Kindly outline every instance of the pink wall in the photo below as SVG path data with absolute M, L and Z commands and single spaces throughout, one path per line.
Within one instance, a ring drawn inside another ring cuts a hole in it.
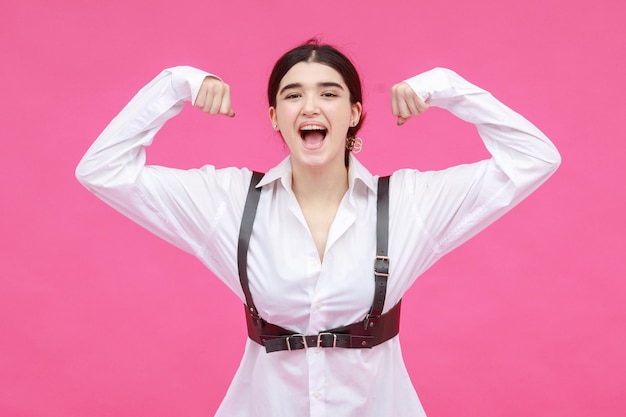
M 105 206 L 78 184 L 73 173 L 79 158 L 107 123 L 143 84 L 165 67 L 186 63 L 220 74 L 232 87 L 237 119 L 209 118 L 189 108 L 162 131 L 149 155 L 150 162 L 188 168 L 208 163 L 266 169 L 284 156 L 284 149 L 267 121 L 264 88 L 272 64 L 280 53 L 315 34 L 344 48 L 354 59 L 364 78 L 368 121 L 362 135 L 366 143 L 360 158 L 373 172 L 384 173 L 405 166 L 429 169 L 475 160 L 486 154 L 472 129 L 437 109 L 399 129 L 390 114 L 388 91 L 392 84 L 435 65 L 452 68 L 530 118 L 554 140 L 563 155 L 563 166 L 544 187 L 495 225 L 439 263 L 418 281 L 405 300 L 401 335 L 408 368 L 429 416 L 549 416 L 554 417 L 623 416 L 626 408 L 626 331 L 624 244 L 626 191 L 624 105 L 626 54 L 625 6 L 621 0 L 429 1 L 388 0 L 367 5 L 364 1 L 205 1 L 111 0 L 104 2 L 33 0 L 0 4 L 1 66 L 0 126 L 1 244 L 0 253 L 0 417 L 209 416 L 215 411 L 240 358 L 245 337 L 241 305 L 197 261 L 158 240 Z M 216 333 L 233 340 L 232 350 L 212 347 Z

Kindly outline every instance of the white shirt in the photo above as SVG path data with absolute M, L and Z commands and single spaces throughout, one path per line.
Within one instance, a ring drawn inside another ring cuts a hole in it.
M 390 275 L 384 312 L 395 305 L 419 275 L 447 253 L 477 233 L 526 197 L 555 171 L 561 159 L 552 143 L 532 124 L 482 90 L 447 69 L 435 69 L 406 80 L 419 96 L 475 125 L 493 158 L 432 173 L 406 169 L 394 172 L 391 179 L 389 241 Z M 76 173 L 80 181 L 108 204 L 164 239 L 197 257 L 244 302 L 238 276 L 236 257 L 238 233 L 251 172 L 247 169 L 205 167 L 185 170 L 145 165 L 145 150 L 160 127 L 182 110 L 184 100 L 194 100 L 206 73 L 189 67 L 167 69 L 142 89 L 104 131 L 81 160 Z M 248 265 L 251 293 L 263 319 L 306 335 L 362 320 L 373 302 L 373 262 L 375 254 L 376 178 L 354 158 L 350 157 L 349 186 L 330 229 L 322 263 L 291 187 L 291 165 L 289 157 L 268 172 L 261 182 L 262 190 L 249 250 Z M 263 347 L 248 339 L 240 366 L 216 415 L 232 417 L 325 416 L 404 417 L 425 415 L 405 368 L 398 336 L 372 349 L 314 349 L 266 353 Z

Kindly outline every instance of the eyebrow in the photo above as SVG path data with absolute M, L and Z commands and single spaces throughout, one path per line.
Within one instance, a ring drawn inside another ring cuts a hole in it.
M 333 87 L 338 88 L 342 90 L 344 90 L 343 86 L 342 85 L 335 82 L 322 82 L 317 84 L 318 87 L 328 88 L 329 87 Z M 292 83 L 283 87 L 279 92 L 279 94 L 281 94 L 285 91 L 290 89 L 301 88 L 304 86 L 300 83 Z

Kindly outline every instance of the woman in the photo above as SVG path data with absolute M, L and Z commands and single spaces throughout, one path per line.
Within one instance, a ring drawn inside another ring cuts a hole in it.
M 240 227 L 252 174 L 249 169 L 204 167 L 188 171 L 145 165 L 145 152 L 157 130 L 189 101 L 206 113 L 234 116 L 228 86 L 216 76 L 188 67 L 169 68 L 148 84 L 109 125 L 84 156 L 77 169 L 77 178 L 107 203 L 167 241 L 196 256 L 246 303 L 249 334 L 242 362 L 216 415 L 221 416 L 410 416 L 425 415 L 404 366 L 398 337 L 393 333 L 369 346 L 338 346 L 337 335 L 326 331 L 354 323 L 368 323 L 375 283 L 373 267 L 377 243 L 377 177 L 369 173 L 350 152 L 363 119 L 360 79 L 351 62 L 334 48 L 311 41 L 286 53 L 275 65 L 268 86 L 269 116 L 272 127 L 280 133 L 291 155 L 252 184 L 251 191 L 261 190 L 248 250 L 244 250 L 243 276 L 240 282 L 237 251 Z M 485 92 L 449 70 L 435 69 L 398 84 L 392 88 L 392 112 L 400 124 L 436 105 L 475 125 L 492 158 L 435 172 L 401 169 L 390 176 L 388 232 L 389 275 L 381 307 L 384 313 L 398 312 L 396 306 L 416 278 L 445 254 L 476 234 L 537 188 L 558 166 L 561 158 L 552 144 L 536 127 Z M 272 352 L 255 333 L 274 325 L 299 335 L 276 338 L 282 345 Z

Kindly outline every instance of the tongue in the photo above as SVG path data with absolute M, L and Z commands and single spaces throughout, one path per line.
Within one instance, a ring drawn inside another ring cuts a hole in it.
M 321 131 L 310 131 L 302 135 L 304 142 L 305 147 L 309 149 L 316 149 L 321 147 L 323 141 L 325 136 Z

